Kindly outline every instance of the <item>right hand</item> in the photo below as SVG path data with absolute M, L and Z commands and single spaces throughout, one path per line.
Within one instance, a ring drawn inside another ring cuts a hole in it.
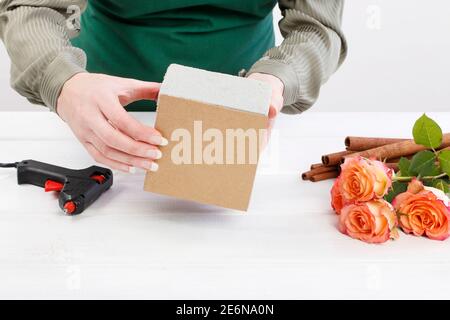
M 136 167 L 148 170 L 156 171 L 158 167 L 154 161 L 162 156 L 157 145 L 166 145 L 168 141 L 155 129 L 141 123 L 127 113 L 123 106 L 138 100 L 156 100 L 160 87 L 160 83 L 148 82 L 99 74 L 83 73 L 78 73 L 68 80 L 63 87 L 57 103 L 57 113 L 69 126 L 77 138 L 83 145 L 95 161 L 115 169 L 126 172 L 134 172 Z

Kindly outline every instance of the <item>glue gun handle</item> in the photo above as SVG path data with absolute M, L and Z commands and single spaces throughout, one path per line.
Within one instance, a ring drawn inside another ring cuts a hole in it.
M 62 183 L 66 182 L 65 181 L 67 176 L 71 174 L 73 170 L 68 169 L 44 163 L 32 160 L 24 160 L 19 163 L 17 168 L 18 184 L 29 184 L 41 187 L 44 187 L 47 180 L 50 180 Z

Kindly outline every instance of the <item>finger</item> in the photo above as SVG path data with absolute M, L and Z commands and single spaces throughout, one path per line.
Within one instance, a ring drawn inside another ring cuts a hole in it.
M 103 112 L 105 116 L 113 125 L 115 127 L 133 139 L 148 143 L 154 145 L 167 145 L 168 141 L 162 136 L 160 132 L 153 128 L 145 125 L 141 123 L 132 116 L 124 109 L 119 100 L 110 99 L 106 103 L 110 104 L 109 108 L 104 108 Z
M 127 79 L 127 81 L 125 85 L 127 89 L 126 91 L 126 95 L 120 96 L 122 105 L 127 105 L 133 102 L 141 100 L 156 100 L 158 96 L 161 85 L 160 83 L 143 81 L 131 79 Z
M 281 110 L 283 105 L 283 98 L 278 96 L 272 96 L 271 105 L 270 107 L 268 116 L 272 119 L 276 117 Z
M 104 156 L 109 159 L 135 167 L 141 168 L 145 170 L 156 171 L 158 170 L 158 164 L 148 159 L 133 156 L 112 148 L 103 143 L 100 138 L 96 137 L 92 137 L 90 143 Z
M 123 172 L 132 173 L 136 170 L 135 169 L 124 163 L 123 163 L 109 159 L 104 156 L 90 143 L 84 143 L 85 148 L 94 160 L 99 163 L 107 166 L 113 169 L 119 170 Z
M 128 154 L 144 158 L 151 159 L 157 159 L 161 158 L 162 154 L 160 150 L 156 147 L 142 142 L 137 141 L 131 138 L 120 131 L 113 128 L 109 122 L 103 117 L 99 117 L 97 121 L 94 122 L 93 129 L 94 133 L 108 146 Z
M 277 111 L 275 107 L 271 105 L 269 109 L 269 113 L 268 115 L 269 119 L 274 119 L 277 115 Z

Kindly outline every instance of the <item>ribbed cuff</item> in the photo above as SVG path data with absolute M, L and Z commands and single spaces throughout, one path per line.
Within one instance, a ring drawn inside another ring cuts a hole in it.
M 49 107 L 51 111 L 56 112 L 57 101 L 61 91 L 66 81 L 70 79 L 74 75 L 81 72 L 86 72 L 85 68 L 86 64 L 86 59 L 85 55 L 81 50 L 77 51 L 69 51 L 61 52 L 48 66 L 41 81 L 40 92 L 41 97 L 45 105 Z
M 299 81 L 297 75 L 295 71 L 292 67 L 287 64 L 277 60 L 271 60 L 262 58 L 263 59 L 256 62 L 251 68 L 246 75 L 247 76 L 253 73 L 260 73 L 269 74 L 277 77 L 283 82 L 284 86 L 283 98 L 284 100 L 284 105 L 290 105 L 296 102 L 299 89 Z

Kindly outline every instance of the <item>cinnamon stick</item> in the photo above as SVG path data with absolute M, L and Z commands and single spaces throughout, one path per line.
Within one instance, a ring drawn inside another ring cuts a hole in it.
M 334 171 L 332 171 L 326 172 L 312 176 L 310 179 L 311 182 L 316 182 L 331 179 L 337 178 L 339 176 L 339 172 L 336 170 Z
M 317 164 L 312 164 L 310 168 L 312 170 L 317 168 L 325 166 L 322 164 L 324 163 L 315 163 Z
M 317 173 L 311 174 L 312 170 L 303 174 L 302 175 L 302 179 L 305 180 L 309 180 L 312 182 L 316 182 L 337 178 L 339 175 L 339 170 L 335 167 L 324 167 L 320 169 L 332 169 L 321 173 Z M 398 171 L 398 163 L 386 163 L 386 167 L 390 168 L 396 172 Z
M 302 173 L 302 180 L 310 180 L 311 178 L 312 177 L 317 175 L 320 174 L 333 171 L 338 171 L 338 169 L 336 166 L 332 167 L 329 167 L 324 166 L 316 168 L 315 168 L 309 171 Z
M 381 161 L 386 160 L 390 162 L 388 163 L 398 163 L 402 157 L 404 158 L 411 159 L 412 159 L 412 155 L 408 155 L 410 156 L 404 156 L 390 159 L 376 159 Z
M 338 152 L 325 155 L 322 156 L 322 161 L 323 165 L 328 166 L 332 166 L 337 165 L 341 163 L 343 158 L 354 153 L 353 151 L 340 151 L 342 152 Z
M 335 167 L 328 167 L 324 166 L 324 167 L 317 168 L 309 171 L 302 174 L 302 179 L 305 180 L 309 180 L 312 182 L 316 182 L 331 179 L 337 178 L 339 175 L 339 167 L 333 166 Z M 396 172 L 399 170 L 398 166 L 398 162 L 388 162 L 390 163 L 385 163 L 386 166 Z
M 409 139 L 390 138 L 368 137 L 349 136 L 345 138 L 345 143 L 347 150 L 356 151 L 362 151 L 382 146 L 389 144 L 400 142 L 408 140 Z
M 346 155 L 343 157 L 350 157 L 359 156 L 368 158 L 385 159 L 390 159 L 405 156 L 411 155 L 421 151 L 429 149 L 423 146 L 415 144 L 414 140 L 407 140 L 371 149 Z M 448 133 L 443 135 L 442 143 L 439 149 L 450 147 L 450 133 Z

